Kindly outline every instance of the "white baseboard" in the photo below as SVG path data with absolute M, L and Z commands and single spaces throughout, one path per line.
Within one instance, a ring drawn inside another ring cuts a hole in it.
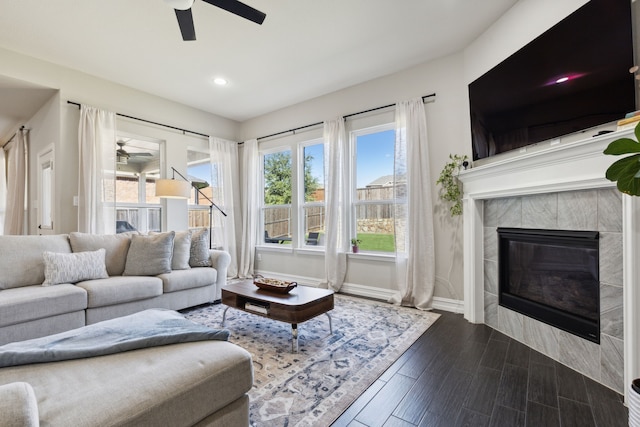
M 395 291 L 387 289 L 383 289 L 370 286 L 345 282 L 341 288 L 340 292 L 351 295 L 369 298 L 384 301 L 388 301 Z M 256 273 L 265 276 L 287 281 L 292 281 L 309 286 L 318 287 L 322 281 L 317 278 L 290 275 L 268 271 L 256 271 Z M 456 300 L 442 297 L 434 297 L 433 308 L 440 310 L 459 314 L 464 312 L 464 302 L 460 300 Z

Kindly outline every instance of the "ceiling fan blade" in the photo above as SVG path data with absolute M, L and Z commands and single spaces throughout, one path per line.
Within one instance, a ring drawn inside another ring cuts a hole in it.
M 220 8 L 241 17 L 261 25 L 266 17 L 266 14 L 243 3 L 237 0 L 202 0 L 212 5 Z
M 191 9 L 184 10 L 174 9 L 176 14 L 181 33 L 184 41 L 191 41 L 196 40 L 194 24 Z
M 146 152 L 138 152 L 140 153 L 133 152 L 129 152 L 131 153 L 127 153 L 131 156 L 135 156 L 139 157 L 146 156 L 154 156 L 150 153 Z

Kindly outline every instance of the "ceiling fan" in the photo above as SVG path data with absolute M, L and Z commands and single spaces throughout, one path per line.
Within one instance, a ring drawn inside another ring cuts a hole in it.
M 181 32 L 184 41 L 196 40 L 195 31 L 191 7 L 195 0 L 163 0 L 168 4 L 175 9 L 176 15 Z M 241 17 L 261 25 L 266 17 L 266 14 L 243 3 L 237 0 L 202 0 L 208 3 Z
M 119 163 L 126 164 L 128 159 L 132 157 L 150 157 L 154 154 L 147 152 L 134 152 L 130 153 L 125 150 L 124 147 L 127 143 L 123 140 L 118 140 L 116 144 L 120 147 L 116 150 L 117 162 Z

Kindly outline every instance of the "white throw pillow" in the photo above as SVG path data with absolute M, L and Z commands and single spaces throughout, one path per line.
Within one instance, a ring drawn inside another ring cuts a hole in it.
M 85 280 L 108 278 L 105 262 L 105 248 L 94 251 L 71 253 L 60 253 L 44 251 L 43 255 L 45 266 L 45 279 L 43 286 L 57 285 L 63 283 L 76 283 Z

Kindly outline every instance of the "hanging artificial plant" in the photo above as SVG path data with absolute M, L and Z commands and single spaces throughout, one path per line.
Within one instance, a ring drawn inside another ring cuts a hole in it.
M 468 163 L 466 155 L 453 155 L 449 155 L 450 161 L 445 164 L 436 183 L 441 185 L 440 198 L 445 201 L 451 203 L 450 210 L 451 216 L 457 216 L 462 214 L 462 186 L 457 177 L 461 167 L 466 167 Z
M 616 161 L 606 171 L 606 178 L 617 183 L 617 188 L 622 192 L 629 195 L 640 196 L 640 141 L 640 122 L 635 128 L 634 133 L 637 140 L 629 138 L 620 138 L 611 142 L 604 151 L 604 154 L 613 155 L 634 154 Z

